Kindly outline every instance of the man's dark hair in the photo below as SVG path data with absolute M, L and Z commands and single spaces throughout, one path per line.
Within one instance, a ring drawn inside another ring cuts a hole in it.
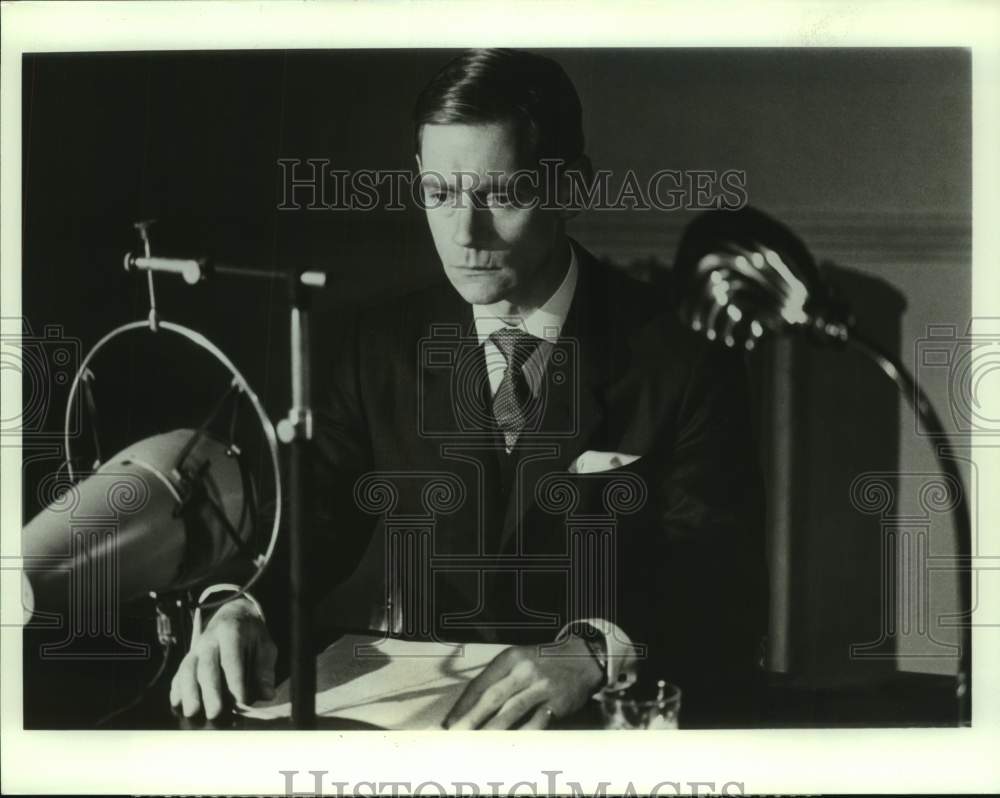
M 532 53 L 507 49 L 480 49 L 466 51 L 444 66 L 419 95 L 414 111 L 416 146 L 419 154 L 423 126 L 429 124 L 479 124 L 508 121 L 516 122 L 531 137 L 523 140 L 533 143 L 533 152 L 523 154 L 534 161 L 544 158 L 562 159 L 568 165 L 584 153 L 581 104 L 575 88 L 561 66 L 551 59 Z

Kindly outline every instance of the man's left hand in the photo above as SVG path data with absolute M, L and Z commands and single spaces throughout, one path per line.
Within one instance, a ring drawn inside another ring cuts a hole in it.
M 504 650 L 468 685 L 444 721 L 444 727 L 453 730 L 482 729 L 543 729 L 555 718 L 563 718 L 583 707 L 587 700 L 604 682 L 605 675 L 590 653 L 585 642 L 574 636 L 557 647 L 546 646 L 543 654 L 540 646 L 515 646 Z

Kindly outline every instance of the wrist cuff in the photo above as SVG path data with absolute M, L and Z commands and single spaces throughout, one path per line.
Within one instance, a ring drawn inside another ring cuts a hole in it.
M 195 610 L 192 622 L 192 644 L 197 640 L 203 630 L 202 612 L 201 605 L 211 596 L 222 593 L 239 594 L 241 587 L 237 585 L 228 583 L 220 583 L 209 586 L 203 590 L 198 599 L 198 605 Z M 246 599 L 252 606 L 262 621 L 266 623 L 266 617 L 260 604 L 251 594 L 245 592 L 239 597 Z

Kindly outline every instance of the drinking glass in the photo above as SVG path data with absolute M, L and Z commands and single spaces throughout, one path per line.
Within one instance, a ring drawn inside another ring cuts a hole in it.
M 639 681 L 622 691 L 616 692 L 603 692 L 594 697 L 600 706 L 604 729 L 647 729 L 652 730 L 677 729 L 681 702 L 681 689 L 663 680 L 654 683 Z

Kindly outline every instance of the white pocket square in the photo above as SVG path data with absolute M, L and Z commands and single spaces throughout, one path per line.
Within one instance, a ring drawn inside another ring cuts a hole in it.
M 640 455 L 635 455 L 623 453 L 588 450 L 580 455 L 570 464 L 568 469 L 569 473 L 575 473 L 580 474 L 604 472 L 620 468 L 640 459 Z

